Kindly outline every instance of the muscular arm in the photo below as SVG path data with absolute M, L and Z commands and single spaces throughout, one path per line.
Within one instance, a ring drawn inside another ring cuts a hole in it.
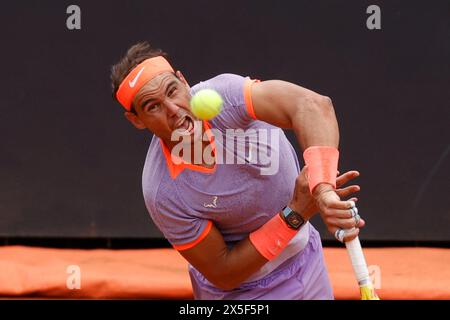
M 331 99 L 299 86 L 288 82 L 277 80 L 272 80 L 252 84 L 252 98 L 254 111 L 258 120 L 261 120 L 282 128 L 289 129 L 293 129 L 297 137 L 299 143 L 303 150 L 311 146 L 327 146 L 338 147 L 339 141 L 339 130 Z
M 228 249 L 221 234 L 215 226 L 213 225 L 207 236 L 198 244 L 190 249 L 179 251 L 182 256 L 187 260 L 211 282 L 218 287 L 226 290 L 230 290 L 236 287 L 258 270 L 268 261 L 259 253 L 251 243 L 248 237 L 235 245 L 232 250 Z
M 272 80 L 259 83 L 254 83 L 252 87 L 252 97 L 254 113 L 257 119 L 264 121 L 279 127 L 293 129 L 300 145 L 303 150 L 313 146 L 326 146 L 338 148 L 339 142 L 339 130 L 331 99 L 294 84 L 277 80 Z M 328 183 L 320 183 L 313 189 L 313 194 L 322 217 L 330 233 L 334 234 L 337 229 L 350 229 L 351 231 L 345 233 L 344 241 L 353 240 L 358 234 L 359 228 L 364 226 L 364 222 L 352 226 L 351 221 L 355 223 L 357 219 L 351 219 L 348 214 L 350 203 L 342 200 L 332 185 Z

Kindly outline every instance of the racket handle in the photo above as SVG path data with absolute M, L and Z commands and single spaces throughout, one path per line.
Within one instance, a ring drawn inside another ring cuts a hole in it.
M 368 269 L 362 249 L 359 238 L 357 237 L 352 240 L 345 243 L 351 262 L 355 275 L 359 285 L 362 286 L 372 285 Z

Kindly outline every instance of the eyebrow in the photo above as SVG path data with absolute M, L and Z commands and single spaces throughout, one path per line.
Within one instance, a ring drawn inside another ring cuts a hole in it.
M 168 92 L 172 87 L 172 86 L 177 84 L 177 80 L 172 80 L 167 86 L 165 92 L 166 96 Z M 145 100 L 142 104 L 141 102 L 141 107 L 142 109 L 148 104 L 156 100 L 157 99 L 152 98 Z

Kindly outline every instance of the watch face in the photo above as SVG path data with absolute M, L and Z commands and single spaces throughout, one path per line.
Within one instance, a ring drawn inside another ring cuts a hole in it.
M 295 229 L 297 229 L 302 226 L 305 222 L 305 221 L 301 216 L 300 214 L 287 207 L 282 210 L 285 220 L 289 226 Z
M 287 217 L 289 224 L 290 224 L 295 227 L 297 227 L 302 224 L 303 220 L 299 219 L 301 217 L 298 217 L 297 213 L 293 212 Z

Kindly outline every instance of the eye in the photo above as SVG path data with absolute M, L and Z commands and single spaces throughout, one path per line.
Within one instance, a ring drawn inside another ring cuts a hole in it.
M 146 107 L 146 112 L 153 112 L 159 109 L 160 105 L 161 104 L 155 103 L 157 104 L 148 105 L 150 106 Z
M 168 95 L 170 98 L 177 89 L 176 87 L 173 87 L 169 90 Z

